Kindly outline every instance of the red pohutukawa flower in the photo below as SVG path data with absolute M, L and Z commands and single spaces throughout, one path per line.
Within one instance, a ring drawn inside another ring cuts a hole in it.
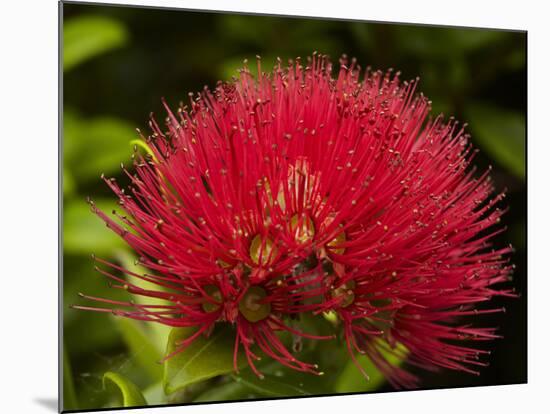
M 167 107 L 166 131 L 151 118 L 152 135 L 146 138 L 149 154 L 135 153 L 134 174 L 125 170 L 132 184 L 126 192 L 112 179 L 104 179 L 117 196 L 124 213 L 113 218 L 93 206 L 93 210 L 132 247 L 150 273 L 137 274 L 97 258 L 102 272 L 136 295 L 167 300 L 167 305 L 146 305 L 93 298 L 115 307 L 115 314 L 176 327 L 196 327 L 196 331 L 179 345 L 182 350 L 200 336 L 208 336 L 217 322 L 232 325 L 235 333 L 235 370 L 239 350 L 243 349 L 251 369 L 261 375 L 255 364 L 260 352 L 298 371 L 319 373 L 314 361 L 299 361 L 280 339 L 279 330 L 313 339 L 337 340 L 330 337 L 316 337 L 298 329 L 301 314 L 334 313 L 350 356 L 366 354 L 395 387 L 415 387 L 417 377 L 387 362 L 388 354 L 406 355 L 410 363 L 430 370 L 442 367 L 475 373 L 483 352 L 464 343 L 495 338 L 495 329 L 471 327 L 464 317 L 503 309 L 476 310 L 477 305 L 497 295 L 513 295 L 510 290 L 495 289 L 494 284 L 506 281 L 513 268 L 506 257 L 512 248 L 493 249 L 491 245 L 502 211 L 495 206 L 504 194 L 495 195 L 487 172 L 478 178 L 470 166 L 474 154 L 467 135 L 455 122 L 429 118 L 430 101 L 415 92 L 417 81 L 401 82 L 398 74 L 367 71 L 362 79 L 359 67 L 342 59 L 337 78 L 333 79 L 331 62 L 315 53 L 304 68 L 299 60 L 284 68 L 279 62 L 270 74 L 262 73 L 258 59 L 258 79 L 245 67 L 232 83 L 219 83 L 213 91 L 206 89 L 175 113 Z M 157 284 L 158 291 L 139 288 L 138 278 Z M 106 312 L 111 309 L 82 307 Z

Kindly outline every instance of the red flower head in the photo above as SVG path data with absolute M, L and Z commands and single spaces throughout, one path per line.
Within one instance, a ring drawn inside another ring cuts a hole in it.
M 513 295 L 509 290 L 496 290 L 493 285 L 506 280 L 512 269 L 504 257 L 512 248 L 491 249 L 491 239 L 502 229 L 493 229 L 503 212 L 494 206 L 504 195 L 492 196 L 492 185 L 486 173 L 477 179 L 469 166 L 474 153 L 463 129 L 459 129 L 456 122 L 428 118 L 430 103 L 423 95 L 415 95 L 416 81 L 400 82 L 397 74 L 367 71 L 361 81 L 359 67 L 342 59 L 337 79 L 331 76 L 332 66 L 326 58 L 313 55 L 304 68 L 299 60 L 285 68 L 279 62 L 270 74 L 262 73 L 258 59 L 258 80 L 245 68 L 233 83 L 219 83 L 213 91 L 206 89 L 174 114 L 168 107 L 165 131 L 151 118 L 152 135 L 145 139 L 151 152 L 145 156 L 135 153 L 135 175 L 125 170 L 132 183 L 127 193 L 112 179 L 104 179 L 118 197 L 125 214 L 114 219 L 93 206 L 93 210 L 135 250 L 150 274 L 139 275 L 99 259 L 100 263 L 129 275 L 127 280 L 99 269 L 133 294 L 166 299 L 171 304 L 146 306 L 94 298 L 117 307 L 115 312 L 126 317 L 180 327 L 196 327 L 196 332 L 182 343 L 179 351 L 201 335 L 208 335 L 217 321 L 235 326 L 235 368 L 238 350 L 242 347 L 253 370 L 258 356 L 252 345 L 279 362 L 300 371 L 317 372 L 316 365 L 297 360 L 278 337 L 278 330 L 321 340 L 291 327 L 288 322 L 304 313 L 335 312 L 351 357 L 365 352 L 395 386 L 414 387 L 416 378 L 402 369 L 393 367 L 384 357 L 389 353 L 406 352 L 411 363 L 429 369 L 440 367 L 473 372 L 481 352 L 461 343 L 465 341 L 495 338 L 494 329 L 476 328 L 462 322 L 462 316 L 501 310 L 476 310 L 476 305 L 496 295 Z M 134 277 L 158 284 L 159 290 L 146 290 L 130 282 Z

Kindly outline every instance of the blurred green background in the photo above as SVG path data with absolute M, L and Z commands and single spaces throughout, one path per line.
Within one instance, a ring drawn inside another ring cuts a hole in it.
M 525 131 L 526 97 L 526 33 L 478 29 L 467 29 L 294 18 L 164 10 L 63 3 L 63 65 L 64 137 L 63 141 L 64 269 L 63 315 L 66 373 L 74 380 L 65 384 L 66 407 L 95 408 L 109 404 L 113 396 L 103 389 L 102 380 L 104 371 L 114 371 L 131 378 L 141 387 L 147 387 L 158 374 L 158 367 L 143 359 L 144 347 L 129 329 L 108 316 L 68 309 L 68 305 L 78 301 L 77 292 L 114 297 L 104 277 L 93 271 L 90 253 L 119 262 L 132 261 L 131 253 L 89 210 L 84 198 L 91 196 L 108 211 L 114 206 L 114 198 L 99 178 L 101 173 L 120 177 L 120 163 L 129 161 L 132 150 L 131 140 L 138 138 L 135 128 L 147 129 L 148 113 L 153 112 L 162 118 L 161 98 L 165 97 L 171 106 L 187 98 L 187 93 L 236 75 L 243 59 L 261 55 L 265 67 L 270 67 L 277 56 L 286 59 L 310 55 L 314 50 L 330 55 L 335 63 L 343 52 L 358 59 L 360 65 L 384 70 L 390 67 L 401 70 L 403 80 L 420 76 L 420 90 L 433 101 L 434 113 L 442 112 L 468 123 L 475 144 L 481 151 L 475 162 L 482 170 L 491 164 L 497 189 L 507 188 L 509 211 L 503 220 L 509 229 L 498 238 L 500 244 L 512 243 L 516 249 L 513 262 L 518 266 L 512 283 L 523 296 L 518 300 L 499 301 L 507 308 L 507 314 L 486 316 L 480 323 L 499 326 L 504 338 L 487 345 L 492 350 L 491 365 L 478 377 L 454 372 L 420 373 L 425 388 L 526 382 L 526 140 Z M 160 392 L 152 388 L 148 395 Z M 390 390 L 385 384 L 380 390 Z

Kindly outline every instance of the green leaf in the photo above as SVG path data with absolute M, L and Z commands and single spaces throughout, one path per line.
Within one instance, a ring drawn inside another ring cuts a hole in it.
M 303 339 L 303 346 L 302 355 L 297 354 L 297 357 L 303 360 L 314 361 L 319 365 L 319 369 L 327 374 L 321 377 L 309 376 L 326 385 L 342 371 L 343 367 L 349 360 L 349 356 L 346 348 L 341 341 L 335 340 L 311 340 Z M 306 333 L 318 336 L 330 336 L 339 331 L 339 320 L 337 316 L 329 313 L 315 316 L 305 314 L 301 315 L 300 326 L 295 327 Z
M 64 168 L 63 171 L 63 193 L 64 197 L 66 197 L 74 195 L 76 188 L 76 184 L 74 179 L 68 169 Z
M 170 333 L 170 327 L 160 323 L 150 323 L 146 325 L 147 331 L 147 336 L 151 338 L 159 353 L 161 353 L 165 350 L 168 337 Z M 124 268 L 134 273 L 143 275 L 151 272 L 148 269 L 136 263 L 136 256 L 129 252 L 124 250 L 120 250 L 115 253 L 116 258 Z M 132 295 L 134 301 L 139 304 L 144 305 L 168 305 L 172 303 L 160 298 L 152 298 L 139 295 Z M 135 277 L 130 277 L 131 283 L 145 290 L 164 291 L 163 287 L 148 281 Z
M 334 391 L 338 393 L 363 392 L 375 391 L 381 387 L 385 382 L 385 378 L 368 357 L 364 355 L 356 355 L 357 361 L 369 376 L 368 382 L 358 368 L 350 358 L 344 369 L 335 382 Z M 389 363 L 397 367 L 404 362 L 404 359 L 399 357 L 395 354 L 381 349 L 381 352 Z M 397 345 L 397 354 L 408 352 L 403 346 Z
M 451 45 L 455 48 L 466 52 L 485 48 L 500 42 L 504 42 L 509 39 L 509 34 L 501 31 L 495 30 L 479 29 L 470 28 L 466 29 L 460 29 L 446 30 L 445 33 L 446 37 Z
M 242 383 L 233 381 L 214 386 L 201 394 L 192 401 L 195 402 L 224 401 L 259 398 L 261 395 L 251 392 L 250 388 Z
M 114 117 L 104 116 L 93 118 L 88 120 L 78 117 L 75 113 L 67 112 L 64 117 L 64 167 L 68 168 L 78 182 L 83 181 L 98 180 L 102 173 L 109 174 L 120 170 L 120 164 L 129 160 L 132 152 L 129 144 L 137 135 L 135 129 L 130 123 Z
M 63 345 L 63 395 L 62 410 L 78 410 L 78 403 L 74 386 L 72 371 L 68 354 L 66 345 Z
M 94 263 L 88 254 L 84 256 L 64 255 L 63 262 L 63 312 L 64 334 L 65 339 L 70 346 L 71 355 L 79 359 L 81 355 L 93 352 L 101 352 L 120 343 L 120 336 L 114 323 L 114 318 L 110 318 L 109 315 L 75 309 L 68 307 L 75 304 L 98 306 L 95 302 L 89 302 L 78 296 L 79 292 L 92 296 L 109 298 L 115 300 L 128 300 L 128 294 L 126 290 L 109 288 L 108 278 L 94 270 Z
M 434 59 L 455 59 L 459 55 L 463 56 L 467 53 L 501 42 L 506 42 L 507 36 L 505 32 L 477 29 L 457 29 L 437 28 L 417 26 L 397 26 L 393 32 L 397 46 L 405 53 L 416 57 L 417 56 Z
M 125 26 L 120 22 L 111 18 L 87 15 L 68 19 L 63 25 L 63 70 L 67 71 L 86 61 L 100 54 L 122 46 L 127 42 L 129 35 Z
M 164 364 L 164 389 L 166 394 L 171 394 L 186 387 L 191 384 L 224 374 L 232 372 L 234 368 L 233 363 L 234 340 L 235 334 L 229 326 L 218 327 L 209 337 L 200 336 L 182 351 L 168 359 Z M 194 329 L 174 328 L 170 333 L 166 355 L 173 353 L 178 347 L 178 343 L 194 333 Z M 241 355 L 237 362 L 240 368 L 247 363 Z
M 327 394 L 331 392 L 330 381 L 334 373 L 340 371 L 341 361 L 335 353 L 338 349 L 338 343 L 334 341 L 319 341 L 303 339 L 302 350 L 293 353 L 297 358 L 303 361 L 312 361 L 319 362 L 320 368 L 328 375 L 316 375 L 297 371 L 284 366 L 270 358 L 265 358 L 256 364 L 259 371 L 264 375 L 263 379 L 258 378 L 248 366 L 237 374 L 232 374 L 233 382 L 221 384 L 199 395 L 195 401 L 221 401 L 231 399 L 246 399 L 262 397 L 272 397 L 293 396 Z M 322 316 L 302 315 L 301 319 L 294 327 L 308 333 L 318 335 L 331 335 L 334 330 L 332 323 L 326 320 Z M 279 339 L 288 347 L 292 347 L 293 337 L 287 332 L 278 332 Z M 324 362 L 330 358 L 330 364 Z M 327 354 L 324 360 L 323 353 Z
M 82 120 L 75 111 L 67 107 L 65 107 L 63 114 L 63 134 L 64 138 L 62 143 L 63 147 L 63 156 L 65 164 L 69 160 L 73 160 L 77 154 L 76 152 L 81 141 L 81 134 L 83 131 L 83 122 Z
M 263 396 L 272 397 L 298 396 L 311 395 L 317 394 L 315 393 L 317 392 L 309 390 L 305 387 L 303 382 L 298 382 L 289 375 L 285 375 L 281 372 L 279 376 L 268 374 L 264 374 L 263 378 L 260 378 L 254 374 L 251 370 L 246 370 L 238 375 L 234 375 L 233 377 L 235 381 L 244 385 L 251 390 Z
M 267 397 L 279 397 L 326 394 L 331 392 L 330 380 L 340 368 L 341 364 L 338 353 L 340 346 L 337 341 L 329 340 L 324 341 L 318 340 L 310 340 L 302 338 L 301 350 L 294 351 L 294 356 L 301 361 L 319 363 L 319 368 L 325 375 L 318 375 L 296 371 L 268 358 L 257 366 L 264 378 L 257 377 L 249 367 L 233 375 L 234 380 L 242 385 L 254 394 Z M 318 336 L 331 336 L 334 332 L 333 322 L 320 315 L 315 316 L 302 313 L 300 320 L 291 325 L 296 329 Z M 294 338 L 285 331 L 278 334 L 280 340 L 290 349 Z
M 143 394 L 145 398 L 150 405 L 156 405 L 165 404 L 168 402 L 163 389 L 162 382 L 158 382 L 150 386 L 143 391 Z
M 138 387 L 128 379 L 120 374 L 113 372 L 106 372 L 103 377 L 103 383 L 105 388 L 109 382 L 114 384 L 118 389 L 122 397 L 122 403 L 124 407 L 146 406 L 147 402 Z
M 497 162 L 520 178 L 525 178 L 525 149 L 526 145 L 525 126 L 525 117 L 519 112 L 505 110 L 491 105 L 478 103 L 470 106 L 467 110 L 466 114 L 471 125 L 473 140 Z
M 63 236 L 64 254 L 83 254 L 88 256 L 92 253 L 100 255 L 108 255 L 112 254 L 114 250 L 123 248 L 125 245 L 122 239 L 115 233 L 107 228 L 103 221 L 93 213 L 91 212 L 90 207 L 84 200 L 72 200 L 64 204 L 63 217 Z M 98 199 L 93 200 L 99 209 L 109 213 L 118 205 L 113 201 Z
M 75 356 L 80 357 L 87 355 L 94 352 L 98 353 L 111 350 L 120 344 L 120 336 L 108 315 L 92 312 L 74 309 L 68 309 L 68 305 L 66 305 L 64 314 L 72 314 L 70 322 L 65 322 L 64 335 L 71 346 L 71 351 Z M 77 301 L 73 299 L 66 303 L 67 304 L 75 304 Z
M 147 373 L 154 382 L 162 380 L 163 367 L 159 362 L 161 356 L 155 344 L 151 339 L 150 333 L 144 323 L 129 318 L 113 316 L 114 321 L 130 351 L 129 357 L 137 362 Z

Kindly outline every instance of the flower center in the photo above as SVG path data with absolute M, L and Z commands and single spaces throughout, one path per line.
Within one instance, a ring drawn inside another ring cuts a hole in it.
M 346 242 L 346 235 L 344 231 L 340 232 L 336 237 L 326 244 L 327 248 L 332 252 L 336 254 L 342 255 L 345 251 L 345 248 L 339 246 Z M 342 227 L 342 225 L 339 226 Z
M 217 286 L 212 285 L 208 285 L 204 287 L 204 291 L 206 292 L 209 297 L 215 300 L 215 301 L 220 303 L 214 303 L 210 301 L 207 301 L 202 304 L 203 311 L 210 313 L 215 311 L 219 309 L 221 305 L 222 300 L 222 296 L 221 292 Z
M 313 221 L 309 216 L 305 214 L 300 215 L 296 214 L 291 217 L 290 224 L 290 229 L 296 240 L 299 244 L 304 244 L 312 240 L 315 234 L 315 229 Z
M 267 237 L 263 238 L 262 236 L 258 234 L 252 239 L 249 250 L 250 257 L 253 262 L 257 265 L 265 265 L 273 261 L 277 253 L 277 249 L 273 242 L 271 238 Z
M 239 303 L 239 309 L 242 315 L 250 322 L 257 322 L 268 317 L 271 311 L 271 303 L 262 303 L 262 301 L 267 295 L 266 291 L 262 288 L 258 286 L 251 286 L 243 296 Z
M 355 281 L 351 280 L 332 290 L 332 296 L 335 298 L 340 298 L 340 307 L 344 308 L 347 307 L 353 303 L 355 299 L 355 295 L 353 290 L 356 286 Z

